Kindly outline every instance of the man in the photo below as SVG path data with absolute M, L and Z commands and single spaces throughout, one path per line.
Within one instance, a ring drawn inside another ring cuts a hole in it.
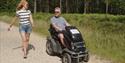
M 61 9 L 58 7 L 56 7 L 55 10 L 55 14 L 51 19 L 51 23 L 52 25 L 58 33 L 58 36 L 63 46 L 66 47 L 65 43 L 64 42 L 64 36 L 62 32 L 64 30 L 65 30 L 66 25 L 67 26 L 70 26 L 64 18 L 60 16 L 61 14 Z

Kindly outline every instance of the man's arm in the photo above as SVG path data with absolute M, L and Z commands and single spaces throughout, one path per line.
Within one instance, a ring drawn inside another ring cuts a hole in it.
M 52 23 L 52 25 L 55 29 L 57 31 L 61 31 L 62 29 L 58 27 L 55 23 Z
M 65 20 L 66 26 L 72 26 L 66 21 Z
M 62 29 L 58 27 L 55 23 L 54 19 L 52 17 L 51 20 L 50 20 L 53 27 L 53 29 L 54 27 L 56 31 L 60 31 Z
M 70 26 L 70 24 L 64 19 L 66 26 Z

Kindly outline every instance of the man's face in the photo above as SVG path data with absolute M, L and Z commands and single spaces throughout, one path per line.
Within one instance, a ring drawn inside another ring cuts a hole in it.
M 55 16 L 58 17 L 60 16 L 61 12 L 57 11 L 55 11 Z
M 55 16 L 58 17 L 59 17 L 61 13 L 61 9 L 58 7 L 56 7 L 55 10 Z

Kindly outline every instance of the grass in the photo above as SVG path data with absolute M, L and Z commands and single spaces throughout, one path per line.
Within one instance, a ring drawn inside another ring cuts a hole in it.
M 92 52 L 94 54 L 98 55 L 105 58 L 113 60 L 114 63 L 125 63 L 125 33 L 125 16 L 123 15 L 107 15 L 107 18 L 105 14 L 84 14 L 86 15 L 80 14 L 63 14 L 62 16 L 66 18 L 66 19 L 70 24 L 78 27 L 83 35 L 84 39 L 85 39 L 86 43 L 87 46 L 91 53 Z M 35 25 L 36 24 L 34 28 L 34 31 L 38 33 L 38 34 L 45 35 L 45 36 L 49 34 L 48 31 L 49 26 L 50 22 L 51 21 L 49 21 L 52 16 L 52 14 L 44 13 L 38 13 L 34 15 L 33 16 Z M 12 13 L 8 14 L 10 13 L 0 13 L 0 20 L 2 20 L 9 23 L 12 18 L 11 16 L 15 15 Z

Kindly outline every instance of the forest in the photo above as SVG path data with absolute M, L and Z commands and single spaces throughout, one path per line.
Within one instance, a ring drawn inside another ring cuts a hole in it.
M 61 7 L 62 13 L 81 13 L 79 14 L 84 13 L 84 14 L 88 13 L 86 14 L 92 13 L 107 14 L 121 15 L 125 15 L 125 0 L 27 0 L 29 3 L 29 9 L 33 11 L 31 12 L 37 13 L 35 12 L 40 12 L 53 13 L 54 8 L 57 7 Z M 18 4 L 20 0 L 1 0 L 0 3 L 0 12 L 14 12 L 16 11 L 16 7 Z

